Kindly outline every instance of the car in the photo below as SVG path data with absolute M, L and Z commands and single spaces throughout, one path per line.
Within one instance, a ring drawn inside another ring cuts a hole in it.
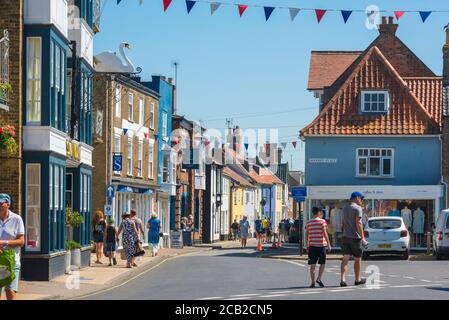
M 299 235 L 300 237 L 299 228 L 299 219 L 295 219 L 293 224 L 290 228 L 288 236 L 288 242 L 291 243 L 299 243 Z
M 410 236 L 402 218 L 403 217 L 397 217 L 383 216 L 381 217 L 372 217 L 368 219 L 365 226 L 364 235 L 367 242 L 367 246 L 364 252 L 364 257 L 366 258 L 373 254 L 400 254 L 406 261 L 409 257 L 410 243 Z
M 434 229 L 433 236 L 433 252 L 437 259 L 438 260 L 442 260 L 445 256 L 449 256 L 449 208 L 441 211 L 436 223 L 436 225 L 433 225 Z

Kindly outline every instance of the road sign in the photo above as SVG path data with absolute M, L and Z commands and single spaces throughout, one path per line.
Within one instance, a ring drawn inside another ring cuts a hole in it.
M 113 214 L 112 209 L 112 205 L 104 205 L 104 214 L 107 216 L 112 216 Z
M 303 197 L 293 197 L 293 199 L 297 202 L 305 202 L 305 199 L 307 198 Z
M 172 231 L 170 234 L 170 238 L 171 248 L 178 248 L 182 249 L 183 247 L 183 242 L 182 231 Z
M 295 187 L 292 187 L 291 194 L 292 192 L 292 197 L 307 197 L 307 187 L 305 186 L 299 186 Z
M 122 155 L 120 154 L 114 154 L 113 157 L 113 171 L 117 171 L 118 172 L 122 171 Z
M 106 196 L 109 198 L 113 198 L 115 195 L 115 190 L 114 186 L 110 185 L 108 187 L 107 185 L 106 192 Z

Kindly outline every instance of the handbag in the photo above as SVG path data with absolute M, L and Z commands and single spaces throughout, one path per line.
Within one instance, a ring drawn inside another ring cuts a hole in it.
M 163 236 L 163 232 L 160 232 L 159 235 L 160 238 L 164 237 Z
M 145 250 L 144 252 L 142 245 L 142 242 L 138 240 L 137 242 L 136 240 L 136 247 L 135 252 L 133 256 L 136 257 L 141 256 L 145 254 Z
M 0 250 L 0 288 L 4 287 L 10 284 L 15 278 L 14 267 L 15 269 L 15 251 L 13 250 L 10 249 L 6 250 Z
M 120 252 L 121 261 L 122 260 L 127 260 L 126 251 L 125 253 L 125 248 L 123 248 Z

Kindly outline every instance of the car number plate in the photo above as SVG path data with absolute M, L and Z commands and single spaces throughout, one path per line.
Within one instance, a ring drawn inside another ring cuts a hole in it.
M 379 248 L 385 249 L 390 248 L 393 246 L 390 244 L 379 244 L 378 247 Z

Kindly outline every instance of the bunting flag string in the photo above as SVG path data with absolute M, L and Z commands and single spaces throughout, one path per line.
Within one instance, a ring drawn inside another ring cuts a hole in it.
M 145 140 L 146 139 L 148 138 L 148 133 L 144 133 Z
M 246 150 L 248 150 L 249 146 L 249 144 L 247 143 L 244 144 Z
M 210 6 L 210 12 L 212 16 L 222 5 L 233 6 L 237 6 L 240 17 L 242 16 L 249 7 L 258 8 L 264 8 L 265 20 L 268 21 L 275 9 L 285 9 L 289 10 L 290 20 L 294 21 L 300 11 L 312 11 L 315 13 L 318 24 L 320 23 L 327 12 L 340 12 L 345 24 L 347 23 L 353 12 L 358 12 L 367 14 L 369 19 L 374 12 L 367 12 L 366 9 L 355 9 L 351 10 L 343 9 L 329 8 L 325 9 L 289 7 L 281 6 L 266 6 L 254 4 L 249 5 L 215 1 L 213 0 L 185 0 L 188 15 L 197 2 L 206 3 Z M 396 18 L 397 21 L 406 14 L 404 13 L 418 13 L 423 23 L 427 21 L 429 17 L 432 13 L 449 13 L 449 9 L 443 10 L 432 10 L 428 11 L 420 10 L 381 10 L 375 11 L 375 13 L 382 14 L 393 14 Z M 167 11 L 173 0 L 162 0 L 163 4 L 164 12 Z M 138 0 L 141 6 L 143 4 L 144 0 Z M 117 0 L 117 6 L 123 1 L 121 0 Z
M 295 149 L 296 149 L 297 143 L 297 141 L 293 141 L 292 144 Z
M 123 128 L 123 134 L 126 135 L 128 131 L 128 129 L 127 128 Z

